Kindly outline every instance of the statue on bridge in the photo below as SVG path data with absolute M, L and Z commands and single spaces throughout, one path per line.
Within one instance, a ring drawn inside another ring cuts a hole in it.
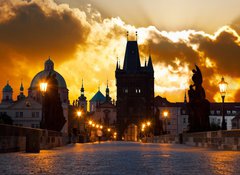
M 63 116 L 63 111 L 62 104 L 60 99 L 60 95 L 58 92 L 58 82 L 56 78 L 56 74 L 52 74 L 50 73 L 47 78 L 47 81 L 49 85 L 44 98 L 44 103 L 45 123 L 45 128 L 49 130 L 57 131 L 61 131 L 66 121 L 64 115 Z
M 202 86 L 202 82 L 203 82 L 202 78 L 202 74 L 198 66 L 196 65 L 194 66 L 197 68 L 192 70 L 193 73 L 192 80 L 194 84 L 190 85 L 188 92 L 189 100 L 188 106 L 189 114 L 189 132 L 193 132 L 208 131 L 210 130 L 209 116 L 210 112 L 210 104 L 206 97 L 204 88 Z

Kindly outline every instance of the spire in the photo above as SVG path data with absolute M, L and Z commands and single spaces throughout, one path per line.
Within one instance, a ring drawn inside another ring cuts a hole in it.
M 185 89 L 184 100 L 185 105 L 187 102 L 186 90 Z
M 82 83 L 81 92 L 81 96 L 84 96 L 84 89 L 83 80 L 82 78 Z
M 109 90 L 108 83 L 108 79 L 107 81 L 106 94 L 106 100 L 107 102 L 111 102 L 111 97 L 109 95 Z
M 127 36 L 126 34 L 127 38 L 127 42 L 128 40 L 129 32 L 127 30 Z
M 20 91 L 21 92 L 25 91 L 24 90 L 24 88 L 21 80 Z
M 147 69 L 149 72 L 154 72 L 153 67 L 151 56 L 149 53 L 149 57 Z
M 106 97 L 109 96 L 109 90 L 108 83 L 108 79 L 107 82 L 106 93 Z
M 145 57 L 145 67 L 147 67 L 147 62 Z
M 136 37 L 136 42 L 138 39 L 138 32 L 136 31 L 135 33 Z

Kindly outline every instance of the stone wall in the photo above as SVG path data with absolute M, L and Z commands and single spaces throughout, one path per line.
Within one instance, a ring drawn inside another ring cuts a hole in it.
M 145 142 L 152 143 L 169 143 L 173 144 L 180 143 L 191 146 L 210 148 L 222 150 L 240 150 L 240 129 L 236 130 L 218 131 L 204 132 L 190 133 L 186 133 L 178 135 L 166 135 L 156 136 L 152 138 L 146 138 Z
M 227 131 L 221 131 L 207 132 L 191 133 L 187 133 L 183 134 L 183 143 L 187 145 L 194 146 L 210 148 L 218 149 L 223 150 L 240 150 L 240 130 L 231 130 Z
M 55 147 L 62 146 L 67 144 L 67 136 L 66 136 L 59 132 L 45 130 L 33 128 L 20 127 L 16 126 L 0 124 L 0 152 L 8 152 L 19 151 L 34 152 L 38 152 L 42 149 L 50 149 Z

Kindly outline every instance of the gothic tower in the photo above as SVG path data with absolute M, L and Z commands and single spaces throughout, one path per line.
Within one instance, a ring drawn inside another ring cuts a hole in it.
M 153 120 L 154 114 L 154 71 L 150 54 L 149 56 L 148 63 L 143 66 L 141 66 L 137 41 L 127 41 L 123 69 L 121 69 L 119 63 L 117 62 L 116 70 L 115 72 L 117 91 L 117 100 L 116 104 L 117 108 L 117 119 L 118 131 L 119 139 L 121 139 L 127 126 L 131 124 L 134 124 L 140 127 L 140 123 L 146 120 Z

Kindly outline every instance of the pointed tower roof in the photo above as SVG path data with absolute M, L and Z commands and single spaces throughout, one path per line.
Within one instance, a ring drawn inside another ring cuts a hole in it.
M 187 98 L 186 91 L 185 89 L 184 100 L 185 105 L 187 102 Z
M 107 79 L 107 83 L 106 92 L 109 92 L 108 81 Z
M 91 102 L 104 102 L 105 100 L 105 96 L 101 93 L 100 89 L 92 98 L 90 101 Z
M 81 94 L 83 92 L 84 94 L 84 89 L 83 82 L 83 78 L 82 81 Z
M 25 90 L 24 89 L 22 82 L 21 81 L 20 90 L 21 92 Z
M 150 54 L 149 57 L 147 69 L 149 72 L 154 72 L 153 67 L 151 56 Z
M 130 73 L 134 72 L 133 73 L 138 71 L 141 67 L 139 54 L 138 45 L 137 41 L 127 41 L 126 50 L 125 54 L 123 70 L 125 70 L 127 72 L 132 72 Z

